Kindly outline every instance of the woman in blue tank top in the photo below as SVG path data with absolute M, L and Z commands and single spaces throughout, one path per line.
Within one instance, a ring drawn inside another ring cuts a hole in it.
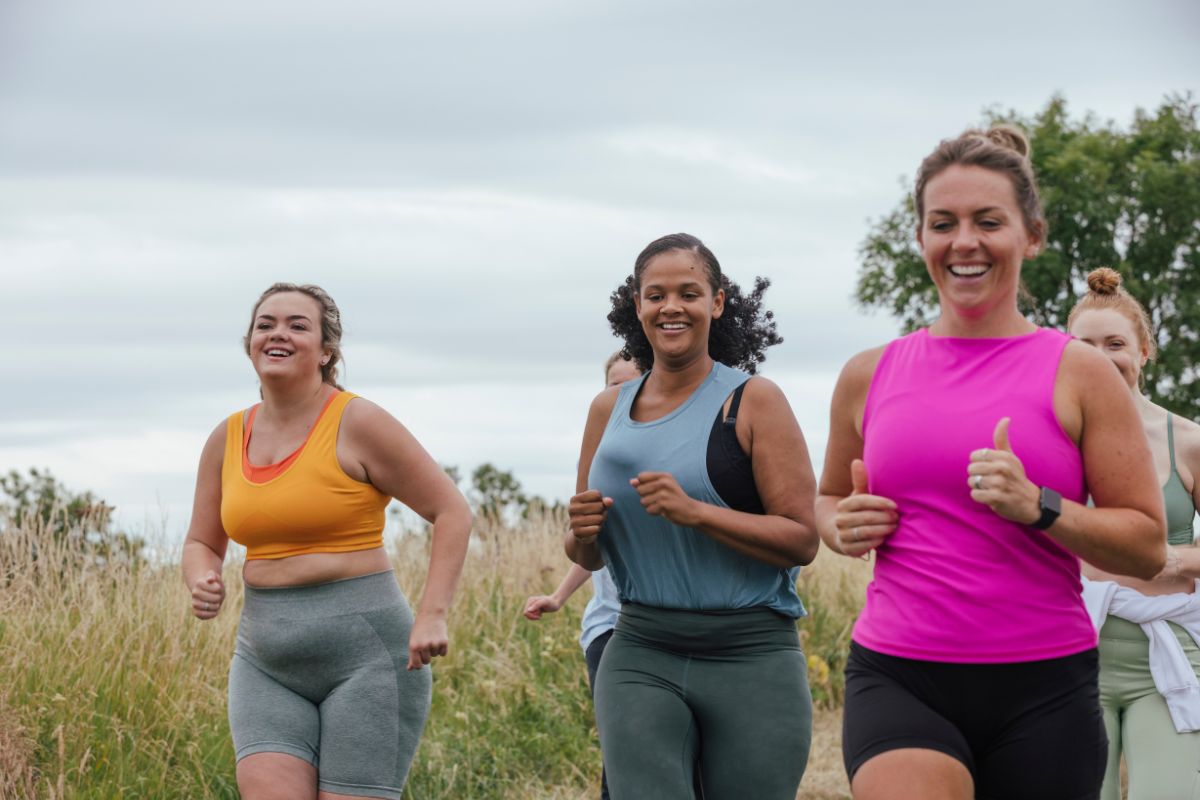
M 793 800 L 805 768 L 811 736 L 811 702 L 794 619 L 806 614 L 794 587 L 798 569 L 815 557 L 818 540 L 813 518 L 815 481 L 802 433 L 780 389 L 764 378 L 751 378 L 767 347 L 780 342 L 771 315 L 760 307 L 768 282 L 760 278 L 748 296 L 722 274 L 717 258 L 695 237 L 678 233 L 652 242 L 636 259 L 633 275 L 612 296 L 611 326 L 646 375 L 602 392 L 592 403 L 585 429 L 566 551 L 571 560 L 591 570 L 607 565 L 622 601 L 622 612 L 598 669 L 595 691 L 597 718 L 611 795 L 615 798 L 756 798 Z

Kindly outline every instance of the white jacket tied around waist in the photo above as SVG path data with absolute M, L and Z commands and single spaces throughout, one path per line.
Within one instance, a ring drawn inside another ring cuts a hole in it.
M 1151 676 L 1158 691 L 1164 697 L 1177 732 L 1182 733 L 1200 731 L 1200 682 L 1179 640 L 1166 623 L 1171 622 L 1185 629 L 1200 648 L 1200 580 L 1196 592 L 1154 596 L 1147 596 L 1111 581 L 1093 581 L 1083 578 L 1083 598 L 1093 624 L 1098 631 L 1109 614 L 1139 625 L 1149 639 L 1149 661 Z

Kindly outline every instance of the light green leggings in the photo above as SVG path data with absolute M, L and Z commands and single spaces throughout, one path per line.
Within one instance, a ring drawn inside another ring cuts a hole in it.
M 1107 768 L 1102 791 L 1102 800 L 1120 800 L 1120 756 L 1124 752 L 1129 782 L 1129 800 L 1200 800 L 1200 732 L 1180 734 L 1176 732 L 1164 700 L 1155 687 L 1149 671 L 1148 640 L 1139 625 L 1109 615 L 1100 633 L 1100 696 L 1109 743 Z M 1172 625 L 1192 664 L 1200 675 L 1200 651 L 1186 631 Z

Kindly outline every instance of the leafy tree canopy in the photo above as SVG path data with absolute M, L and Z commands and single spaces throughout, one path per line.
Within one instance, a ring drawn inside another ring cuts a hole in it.
M 1200 310 L 1200 130 L 1197 125 L 1197 106 L 1189 95 L 1172 95 L 1151 113 L 1139 109 L 1127 131 L 1089 115 L 1072 121 L 1063 98 L 1055 95 L 1033 118 L 994 110 L 985 113 L 985 123 L 1013 122 L 1029 133 L 1034 167 L 1046 213 L 1048 236 L 1043 254 L 1023 266 L 1023 278 L 1028 291 L 1021 308 L 1038 325 L 1063 328 L 1070 309 L 1086 290 L 1086 274 L 1097 267 L 1109 266 L 1120 271 L 1125 286 L 1148 310 L 1157 334 L 1160 357 L 1143 371 L 1149 398 L 1185 416 L 1195 417 L 1200 399 Z M 874 224 L 859 250 L 862 260 L 855 297 L 864 308 L 883 308 L 900 319 L 905 332 L 927 325 L 938 314 L 937 297 L 914 239 L 917 222 L 910 195 Z
M 31 468 L 26 476 L 13 469 L 0 477 L 0 534 L 4 534 L 9 526 L 37 527 L 48 533 L 53 540 L 77 555 L 84 555 L 94 563 L 109 563 L 115 561 L 130 563 L 141 561 L 144 544 L 141 538 L 115 529 L 112 518 L 115 508 L 89 491 L 78 493 L 67 488 L 48 471 Z
M 482 463 L 471 474 L 472 493 L 478 509 L 482 515 L 494 521 L 500 521 L 506 511 L 511 508 L 523 516 L 529 504 L 529 499 L 523 492 L 520 482 L 511 471 L 502 470 L 489 463 Z

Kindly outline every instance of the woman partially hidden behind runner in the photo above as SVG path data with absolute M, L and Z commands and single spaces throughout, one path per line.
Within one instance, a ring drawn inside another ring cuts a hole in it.
M 1155 474 L 1165 505 L 1169 551 L 1165 568 L 1151 580 L 1142 580 L 1084 565 L 1084 598 L 1100 637 L 1100 696 L 1109 742 L 1107 768 L 1102 793 L 1103 800 L 1121 800 L 1120 765 L 1123 754 L 1128 771 L 1128 800 L 1194 800 L 1200 797 L 1200 595 L 1196 591 L 1200 570 L 1200 550 L 1194 546 L 1194 522 L 1200 499 L 1200 426 L 1154 403 L 1140 391 L 1143 367 L 1158 354 L 1147 310 L 1121 286 L 1120 274 L 1102 267 L 1088 274 L 1089 290 L 1068 316 L 1069 333 L 1103 353 L 1117 368 L 1137 408 L 1153 454 Z
M 580 644 L 584 652 L 589 687 L 594 691 L 597 669 L 611 635 L 621 608 L 616 588 L 606 568 L 590 571 L 573 563 L 551 595 L 537 595 L 527 598 L 523 612 L 525 618 L 536 621 L 544 614 L 557 612 L 582 585 L 590 581 L 593 587 L 593 596 L 586 606 L 581 622 Z M 617 351 L 609 357 L 604 366 L 605 387 L 613 387 L 638 377 L 642 374 L 637 365 Z M 602 769 L 600 800 L 610 800 L 606 776 Z

